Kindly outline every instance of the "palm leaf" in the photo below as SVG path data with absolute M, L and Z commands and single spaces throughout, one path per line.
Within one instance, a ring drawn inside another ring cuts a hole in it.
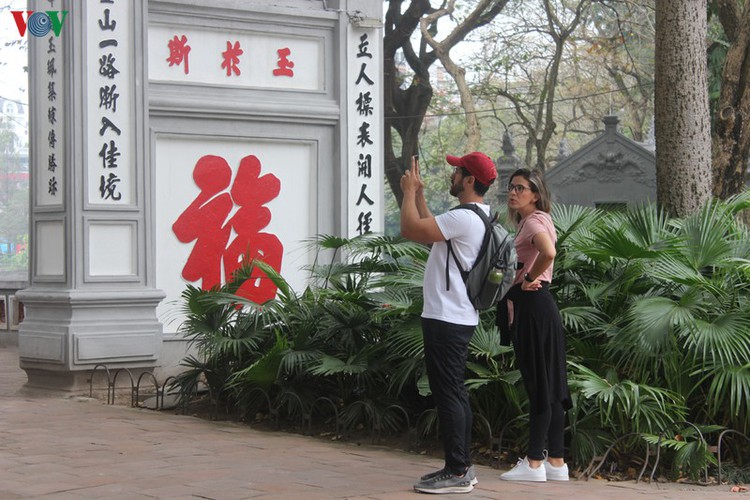
M 275 344 L 265 353 L 258 359 L 249 366 L 233 373 L 228 382 L 228 387 L 237 388 L 242 385 L 247 384 L 268 390 L 277 380 L 282 359 L 284 353 L 289 347 L 287 341 L 281 336 L 277 334 Z
M 624 228 L 603 225 L 595 228 L 593 231 L 595 238 L 585 250 L 585 254 L 595 260 L 606 261 L 613 259 L 631 260 L 638 259 L 648 259 L 658 256 L 657 252 L 634 241 L 629 237 Z
M 394 332 L 389 336 L 388 345 L 389 353 L 398 357 L 416 359 L 423 359 L 424 355 L 424 346 L 422 333 L 419 321 L 415 320 L 403 324 Z
M 670 219 L 665 211 L 661 210 L 654 204 L 647 204 L 628 210 L 625 216 L 625 228 L 628 235 L 631 239 L 642 247 L 654 250 L 663 250 L 671 247 L 676 241 L 671 225 Z
M 733 223 L 733 214 L 725 205 L 718 201 L 712 200 L 702 207 L 700 211 L 692 215 L 683 221 L 680 230 L 683 245 L 679 248 L 683 257 L 695 270 L 700 270 L 708 266 L 712 266 L 726 258 L 731 257 L 731 246 L 727 240 L 727 236 Z
M 380 292 L 373 293 L 370 297 L 374 302 L 384 308 L 401 312 L 411 312 L 415 313 L 418 312 L 415 308 L 414 300 L 410 293 L 402 288 L 391 287 L 385 289 Z
M 280 373 L 291 375 L 297 374 L 305 371 L 306 367 L 310 365 L 313 362 L 319 359 L 320 353 L 316 351 L 290 349 L 282 355 L 280 366 Z
M 692 310 L 669 298 L 668 297 L 644 297 L 635 300 L 626 317 L 627 325 L 623 330 L 624 334 L 637 341 L 631 347 L 648 353 L 652 356 L 664 351 L 669 345 L 671 341 L 671 335 L 675 325 L 689 323 L 695 319 Z
M 372 255 L 382 258 L 389 258 L 397 261 L 401 258 L 406 257 L 426 261 L 429 251 L 428 247 L 423 244 L 407 240 L 399 236 L 395 237 L 386 236 L 375 234 L 367 234 L 353 240 L 353 251 L 352 255 L 356 256 L 367 255 Z
M 573 237 L 579 229 L 585 229 L 594 222 L 599 214 L 598 210 L 578 205 L 569 205 L 555 204 L 552 208 L 552 216 L 558 236 L 557 247 L 563 247 L 569 237 Z
M 649 269 L 649 272 L 652 278 L 665 281 L 678 283 L 691 286 L 700 286 L 704 287 L 709 286 L 710 282 L 701 272 L 701 270 L 696 268 L 690 263 L 679 257 L 665 255 L 653 261 Z
M 289 299 L 294 298 L 295 294 L 289 285 L 279 272 L 275 270 L 272 266 L 261 260 L 252 260 L 253 265 L 258 268 L 273 282 L 282 298 Z
M 417 382 L 417 386 L 418 392 L 420 396 L 427 397 L 431 395 L 431 389 L 430 389 L 428 377 L 426 373 L 424 373 Z
M 323 355 L 318 358 L 317 363 L 310 368 L 309 372 L 314 375 L 318 375 L 327 376 L 344 374 L 349 375 L 365 373 L 369 367 L 365 359 L 353 356 L 346 360 L 344 360 L 328 355 Z
M 416 383 L 424 373 L 424 366 L 422 357 L 416 358 L 405 358 L 395 362 L 392 366 L 388 388 L 389 392 L 396 395 L 400 395 L 407 384 Z
M 706 379 L 710 379 L 711 383 L 708 392 L 708 403 L 712 414 L 717 414 L 728 402 L 731 416 L 736 417 L 743 415 L 750 415 L 750 363 L 739 366 L 726 366 L 709 368 L 706 372 Z
M 669 390 L 644 384 L 638 384 L 628 380 L 612 382 L 598 375 L 586 367 L 577 363 L 568 363 L 575 369 L 571 374 L 571 385 L 580 390 L 583 396 L 596 401 L 599 411 L 602 424 L 624 431 L 652 431 L 664 428 L 674 421 L 683 420 L 686 412 L 683 397 Z
M 736 215 L 739 211 L 750 209 L 750 189 L 744 189 L 743 191 L 735 195 L 724 201 L 728 211 L 733 215 Z
M 706 466 L 710 464 L 715 465 L 718 463 L 716 457 L 709 451 L 707 443 L 701 439 L 691 440 L 667 438 L 651 434 L 644 434 L 643 439 L 650 444 L 655 446 L 659 445 L 665 447 L 670 448 L 676 451 L 674 459 L 674 467 L 687 470 L 691 478 L 695 480 L 699 478 Z M 685 437 L 687 433 L 679 432 L 679 435 Z
M 514 351 L 511 347 L 500 344 L 500 336 L 497 328 L 494 324 L 490 326 L 480 323 L 475 330 L 469 346 L 470 353 L 474 356 L 487 359 L 494 358 L 502 354 L 508 353 Z
M 561 308 L 560 312 L 564 327 L 567 329 L 578 332 L 583 331 L 597 329 L 599 325 L 603 324 L 605 318 L 602 313 L 598 308 L 591 306 L 571 306 Z
M 350 240 L 342 237 L 322 234 L 306 240 L 304 242 L 308 247 L 316 250 L 321 249 L 339 249 L 349 244 Z
M 690 322 L 685 329 L 686 333 L 686 345 L 691 348 L 702 363 L 721 366 L 732 365 L 741 365 L 750 362 L 750 318 L 745 311 L 733 311 L 715 317 L 711 320 L 696 319 Z
M 521 374 L 519 370 L 511 370 L 506 372 L 502 372 L 491 370 L 484 366 L 474 362 L 467 362 L 467 368 L 479 377 L 470 377 L 465 380 L 465 384 L 469 390 L 475 390 L 484 386 L 499 382 L 508 386 L 514 386 L 521 381 Z

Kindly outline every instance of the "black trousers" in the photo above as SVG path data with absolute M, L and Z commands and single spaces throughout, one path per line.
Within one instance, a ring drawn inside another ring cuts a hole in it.
M 529 414 L 529 440 L 527 452 L 527 457 L 534 460 L 544 460 L 545 438 L 548 438 L 548 454 L 549 458 L 564 458 L 564 443 L 565 411 L 561 402 L 555 400 L 549 407 L 538 409 L 533 407 Z
M 530 403 L 529 413 L 530 427 L 529 444 L 527 455 L 529 459 L 540 460 L 544 458 L 543 449 L 548 441 L 549 458 L 562 458 L 564 454 L 564 439 L 565 411 L 571 407 L 571 399 L 567 381 L 565 337 L 559 310 L 549 290 L 549 284 L 545 282 L 540 290 L 527 292 L 521 290 L 520 285 L 514 285 L 505 297 L 514 303 L 514 323 L 511 332 L 517 365 L 521 373 Z M 507 329 L 507 312 L 498 307 L 498 325 L 503 325 Z
M 471 465 L 470 452 L 473 418 L 467 390 L 465 386 L 465 370 L 468 354 L 468 346 L 475 330 L 474 326 L 458 325 L 437 320 L 422 318 L 422 325 L 426 366 L 431 390 L 437 408 L 445 455 L 445 467 L 454 474 L 462 474 Z

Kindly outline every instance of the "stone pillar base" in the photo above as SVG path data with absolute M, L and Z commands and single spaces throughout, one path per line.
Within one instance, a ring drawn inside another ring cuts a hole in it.
M 98 291 L 25 289 L 17 293 L 26 306 L 26 317 L 19 329 L 19 364 L 28 374 L 28 387 L 76 392 L 88 391 L 90 374 L 100 365 L 106 366 L 112 378 L 119 368 L 129 368 L 135 380 L 144 371 L 152 371 L 158 364 L 162 338 L 162 326 L 156 318 L 155 307 L 165 295 L 159 290 L 120 290 Z M 103 387 L 107 385 L 104 369 L 100 367 L 95 382 Z M 126 372 L 117 377 L 117 385 L 130 385 L 130 378 Z

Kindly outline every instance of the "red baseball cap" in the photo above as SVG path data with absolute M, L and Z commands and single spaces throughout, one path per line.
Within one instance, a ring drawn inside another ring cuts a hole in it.
M 447 155 L 446 160 L 451 166 L 462 167 L 469 171 L 478 181 L 485 185 L 489 185 L 494 181 L 497 176 L 497 172 L 494 161 L 488 156 L 481 152 L 473 152 L 461 157 Z

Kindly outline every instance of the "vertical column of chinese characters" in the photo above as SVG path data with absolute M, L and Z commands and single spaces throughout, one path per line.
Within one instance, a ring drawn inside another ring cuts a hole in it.
M 47 85 L 47 117 L 48 129 L 47 140 L 48 146 L 47 153 L 47 165 L 48 173 L 47 192 L 51 197 L 56 197 L 60 187 L 58 184 L 58 176 L 63 173 L 59 170 L 62 157 L 58 151 L 58 125 L 60 118 L 58 114 L 57 84 L 59 79 L 57 65 L 58 44 L 56 38 L 50 35 L 47 45 L 46 76 L 45 82 Z
M 98 73 L 101 83 L 99 89 L 99 102 L 98 107 L 101 114 L 101 126 L 99 130 L 99 135 L 102 139 L 101 147 L 98 154 L 101 160 L 102 172 L 100 176 L 99 191 L 101 200 L 119 201 L 122 197 L 121 177 L 117 174 L 121 153 L 118 147 L 118 141 L 123 140 L 122 131 L 117 125 L 117 101 L 120 95 L 117 89 L 120 72 L 117 68 L 114 50 L 119 45 L 115 34 L 117 23 L 106 4 L 114 4 L 115 0 L 100 0 L 100 7 L 99 18 L 97 22 L 102 38 L 99 43 L 100 53 Z
M 367 75 L 368 61 L 372 60 L 373 55 L 368 49 L 369 44 L 367 32 L 359 37 L 358 51 L 356 55 L 357 61 L 363 58 L 358 75 L 355 81 L 355 100 L 353 104 L 356 109 L 357 116 L 361 119 L 355 144 L 359 148 L 357 164 L 357 178 L 361 183 L 359 195 L 356 202 L 357 220 L 356 232 L 360 235 L 372 232 L 371 227 L 374 201 L 367 194 L 367 190 L 372 182 L 373 143 L 370 130 L 371 123 L 370 118 L 374 113 L 372 98 L 370 91 L 375 82 Z
M 43 81 L 47 91 L 47 124 L 46 128 L 47 134 L 47 147 L 43 151 L 41 162 L 47 161 L 47 174 L 46 178 L 47 202 L 58 203 L 57 194 L 62 188 L 62 158 L 63 139 L 60 128 L 63 121 L 62 117 L 63 111 L 63 98 L 58 99 L 58 94 L 61 90 L 62 80 L 62 67 L 61 63 L 62 53 L 62 42 L 57 31 L 54 36 L 51 32 L 46 42 L 40 38 L 38 42 L 40 52 L 46 52 L 46 77 Z M 54 0 L 49 0 L 50 8 L 54 7 Z M 43 136 L 40 140 L 44 140 Z

